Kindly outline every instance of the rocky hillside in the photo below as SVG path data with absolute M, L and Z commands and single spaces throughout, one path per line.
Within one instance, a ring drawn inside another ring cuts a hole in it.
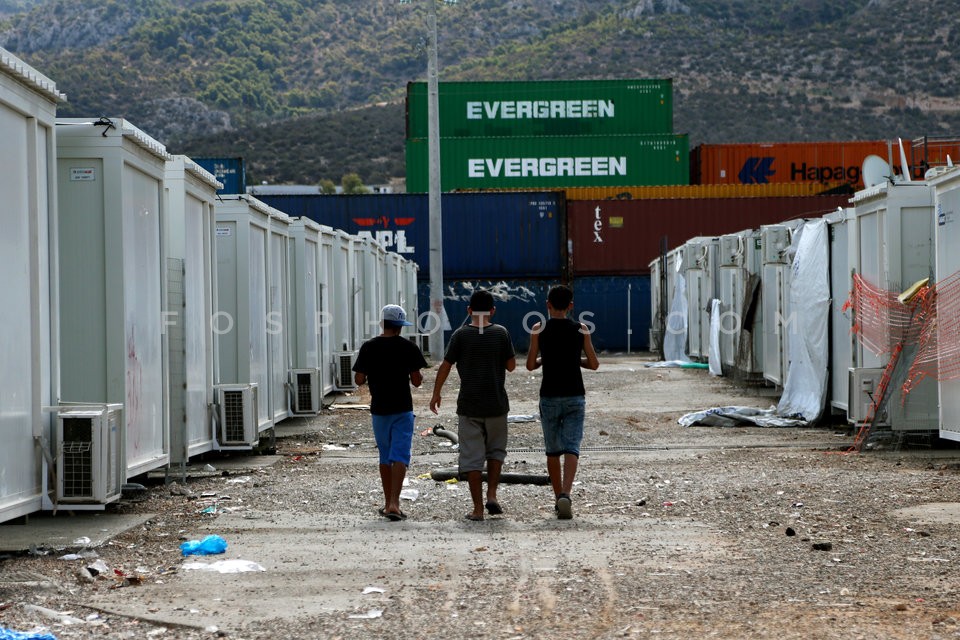
M 180 153 L 247 157 L 251 181 L 313 182 L 355 171 L 367 182 L 383 182 L 403 172 L 403 93 L 407 81 L 423 79 L 426 61 L 425 1 L 371 0 L 360 3 L 307 0 L 93 0 L 81 4 L 57 0 L 0 0 L 0 44 L 53 78 L 70 97 L 61 114 L 124 116 Z M 960 133 L 960 63 L 951 55 L 960 41 L 960 25 L 950 4 L 935 0 L 913 0 L 908 4 L 887 0 L 462 0 L 455 6 L 438 5 L 441 79 L 508 80 L 656 77 L 674 78 L 675 131 L 690 133 L 691 144 L 706 142 L 887 138 Z

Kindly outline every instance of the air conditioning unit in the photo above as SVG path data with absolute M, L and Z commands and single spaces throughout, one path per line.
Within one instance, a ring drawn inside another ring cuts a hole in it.
M 875 399 L 879 401 L 879 383 L 884 371 L 884 368 L 849 368 L 848 401 L 847 407 L 848 421 L 859 424 L 868 418 L 870 414 L 870 408 Z M 885 409 L 880 414 L 874 416 L 873 424 L 877 426 L 889 426 L 889 419 Z
M 253 447 L 259 442 L 258 413 L 258 389 L 255 383 L 247 384 L 228 384 L 216 386 L 217 395 L 218 425 L 217 442 L 219 446 L 238 447 Z
M 352 369 L 356 361 L 357 351 L 334 352 L 334 371 L 335 388 L 340 391 L 356 389 L 356 384 L 354 378 L 354 373 Z
M 737 266 L 742 262 L 743 246 L 744 239 L 739 235 L 729 235 L 720 237 L 720 247 L 719 266 Z
M 790 230 L 786 227 L 771 227 L 762 231 L 762 260 L 764 264 L 781 263 L 785 263 L 786 250 L 790 245 L 791 241 L 790 236 Z
M 125 467 L 120 438 L 123 412 L 121 403 L 96 406 L 60 407 L 57 413 L 56 440 L 56 501 L 63 503 L 93 503 L 104 504 L 119 499 L 125 472 Z
M 321 406 L 320 371 L 314 367 L 306 369 L 294 369 L 290 371 L 289 375 L 292 392 L 292 413 L 300 415 L 315 415 L 320 412 Z
M 429 355 L 429 334 L 419 333 L 409 335 L 408 339 L 412 342 L 417 345 L 421 352 L 425 355 Z

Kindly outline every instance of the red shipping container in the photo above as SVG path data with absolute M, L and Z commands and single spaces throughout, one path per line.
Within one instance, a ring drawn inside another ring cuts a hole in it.
M 658 256 L 661 238 L 666 236 L 668 248 L 673 248 L 696 236 L 716 236 L 795 218 L 816 218 L 849 204 L 849 194 L 800 197 L 676 199 L 567 201 L 567 231 L 570 248 L 571 274 L 576 275 L 636 275 L 649 273 L 649 263 Z
M 848 182 L 857 190 L 864 188 L 861 172 L 864 159 L 869 155 L 876 155 L 888 162 L 892 161 L 895 173 L 900 173 L 900 150 L 896 140 L 889 144 L 884 139 L 871 141 L 707 144 L 696 146 L 690 154 L 692 184 L 831 183 Z M 904 143 L 905 154 L 910 157 L 911 141 L 907 139 Z M 923 179 L 923 171 L 918 167 L 912 175 L 917 179 Z

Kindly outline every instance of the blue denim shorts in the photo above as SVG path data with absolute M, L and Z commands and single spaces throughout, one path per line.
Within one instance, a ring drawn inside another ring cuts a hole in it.
M 408 467 L 410 463 L 413 433 L 414 429 L 414 414 L 412 411 L 397 414 L 383 415 L 372 414 L 372 422 L 375 439 L 379 452 L 379 463 L 384 465 L 399 461 Z
M 545 451 L 547 456 L 558 456 L 564 454 L 571 454 L 579 456 L 585 415 L 585 398 L 580 395 L 570 397 L 541 397 L 539 405 L 541 418 L 541 424 L 544 437 Z

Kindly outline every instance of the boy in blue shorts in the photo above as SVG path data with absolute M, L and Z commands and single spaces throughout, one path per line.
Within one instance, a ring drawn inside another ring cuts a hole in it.
M 411 457 L 412 438 L 414 430 L 414 416 L 410 383 L 419 388 L 423 378 L 420 370 L 428 366 L 419 348 L 413 343 L 400 335 L 403 326 L 413 326 L 406 319 L 405 311 L 399 305 L 386 305 L 382 310 L 382 334 L 361 345 L 354 368 L 356 385 L 370 384 L 372 422 L 375 439 L 379 452 L 379 471 L 385 503 L 379 510 L 380 515 L 396 522 L 406 518 L 399 505 L 401 488 Z
M 563 285 L 556 285 L 548 291 L 547 308 L 549 316 L 545 323 L 538 323 L 533 327 L 526 365 L 529 371 L 543 367 L 539 406 L 546 453 L 548 473 L 555 496 L 555 510 L 559 519 L 572 519 L 572 510 L 570 495 L 578 465 L 585 413 L 585 391 L 580 367 L 595 370 L 600 366 L 586 324 L 567 317 L 573 306 L 573 294 L 571 289 Z

